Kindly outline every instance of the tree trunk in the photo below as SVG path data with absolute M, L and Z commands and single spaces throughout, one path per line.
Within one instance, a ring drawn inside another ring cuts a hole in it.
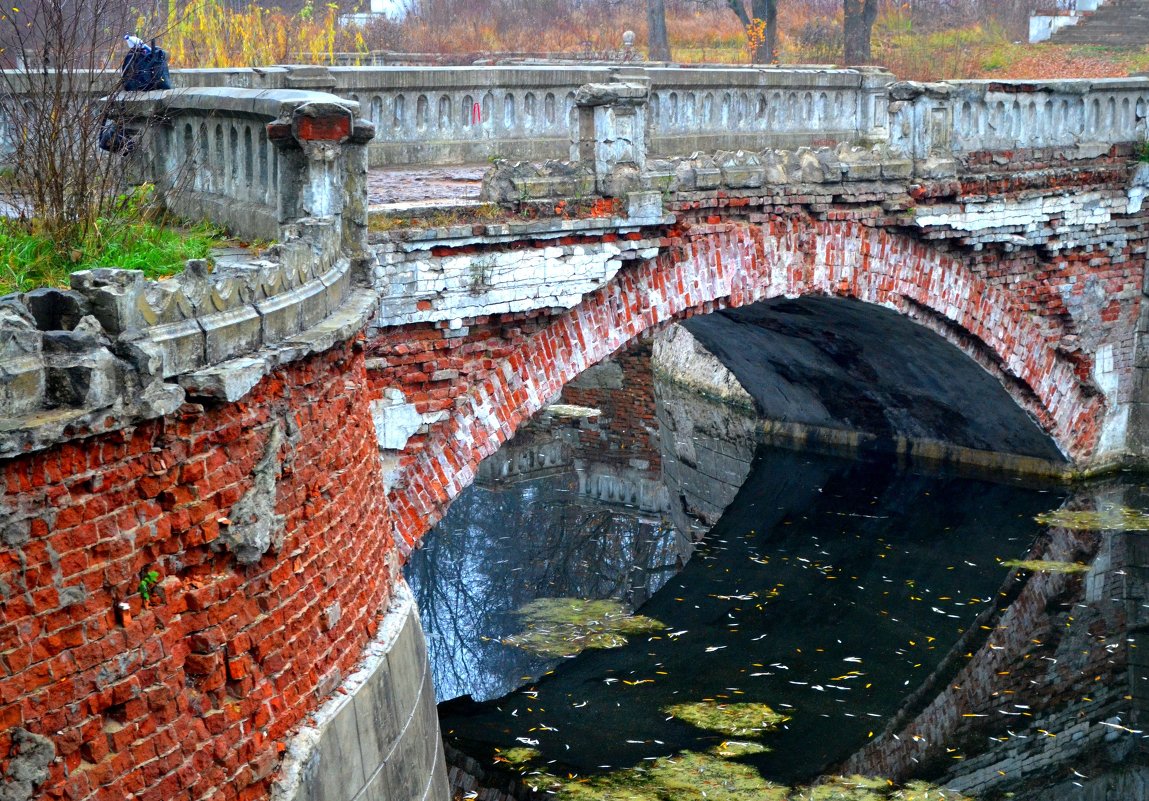
M 751 13 L 747 12 L 742 0 L 727 0 L 728 5 L 738 18 L 744 29 L 749 29 L 756 20 L 761 20 L 765 25 L 765 36 L 763 40 L 754 50 L 751 54 L 751 61 L 756 64 L 769 63 L 775 60 L 776 54 L 777 28 L 777 0 L 751 0 Z
M 867 64 L 872 60 L 871 45 L 872 28 L 878 14 L 878 0 L 843 0 L 844 12 L 844 60 L 847 65 L 856 65 Z
M 648 36 L 648 58 L 653 61 L 667 61 L 671 59 L 666 23 L 665 6 L 665 0 L 647 0 Z

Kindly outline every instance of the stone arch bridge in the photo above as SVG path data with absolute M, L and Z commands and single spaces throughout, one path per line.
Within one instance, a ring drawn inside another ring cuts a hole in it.
M 265 254 L 151 283 L 129 270 L 77 273 L 71 288 L 0 298 L 0 537 L 0 766 L 10 798 L 272 799 L 446 798 L 431 679 L 401 563 L 488 456 L 568 381 L 638 336 L 684 318 L 780 298 L 833 297 L 895 312 L 946 343 L 953 360 L 972 360 L 1053 440 L 1067 470 L 1089 471 L 1145 462 L 1145 197 L 1149 170 L 1135 159 L 1148 135 L 1149 81 L 905 84 L 876 71 L 591 69 L 569 88 L 570 70 L 522 68 L 489 72 L 283 69 L 178 75 L 183 89 L 126 100 L 123 115 L 142 135 L 130 170 L 156 183 L 175 212 L 213 217 L 243 235 L 277 242 Z M 516 146 L 543 163 L 495 162 L 483 190 L 505 213 L 425 215 L 417 226 L 372 225 L 366 190 L 369 164 L 473 157 L 492 147 L 512 156 Z M 969 442 L 964 456 L 993 463 L 992 446 Z M 466 99 L 479 103 L 482 116 L 455 119 Z M 158 583 L 143 597 L 139 583 L 153 570 Z M 1034 457 L 1030 469 L 1060 469 Z

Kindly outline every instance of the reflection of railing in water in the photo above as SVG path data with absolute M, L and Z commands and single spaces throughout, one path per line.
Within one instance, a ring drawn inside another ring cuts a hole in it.
M 1031 559 L 1086 563 L 1087 571 L 1079 573 L 1013 571 L 1000 593 L 1009 604 L 979 621 L 883 733 L 846 763 L 847 770 L 904 778 L 932 771 L 944 773 L 945 785 L 973 795 L 1011 793 L 1013 798 L 1046 800 L 1092 793 L 1096 797 L 1133 798 L 1149 776 L 1149 751 L 1143 737 L 1149 703 L 1149 674 L 1144 653 L 1149 641 L 1140 631 L 1149 621 L 1145 602 L 1149 559 L 1141 531 L 1074 531 L 1055 527 L 1031 549 Z M 1068 502 L 1067 507 L 1102 507 L 1122 500 L 1120 491 L 1086 490 L 1086 497 Z

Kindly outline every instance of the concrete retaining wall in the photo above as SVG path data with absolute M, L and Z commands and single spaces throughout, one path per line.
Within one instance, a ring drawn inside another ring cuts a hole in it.
M 404 582 L 398 583 L 390 607 L 356 672 L 347 678 L 337 693 L 314 714 L 314 724 L 304 726 L 292 737 L 271 795 L 271 801 L 444 801 L 449 797 L 444 755 L 426 646 L 413 595 Z

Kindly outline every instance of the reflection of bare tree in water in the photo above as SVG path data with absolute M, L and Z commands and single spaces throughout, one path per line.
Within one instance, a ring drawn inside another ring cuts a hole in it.
M 522 683 L 523 677 L 539 675 L 550 663 L 499 642 L 501 638 L 520 629 L 514 612 L 533 599 L 546 597 L 615 598 L 640 603 L 676 571 L 675 534 L 667 525 L 629 510 L 610 508 L 579 497 L 577 474 L 569 472 L 494 489 L 473 486 L 458 497 L 421 552 L 414 555 L 406 571 L 420 607 L 440 699 L 468 693 L 479 699 L 498 697 Z

